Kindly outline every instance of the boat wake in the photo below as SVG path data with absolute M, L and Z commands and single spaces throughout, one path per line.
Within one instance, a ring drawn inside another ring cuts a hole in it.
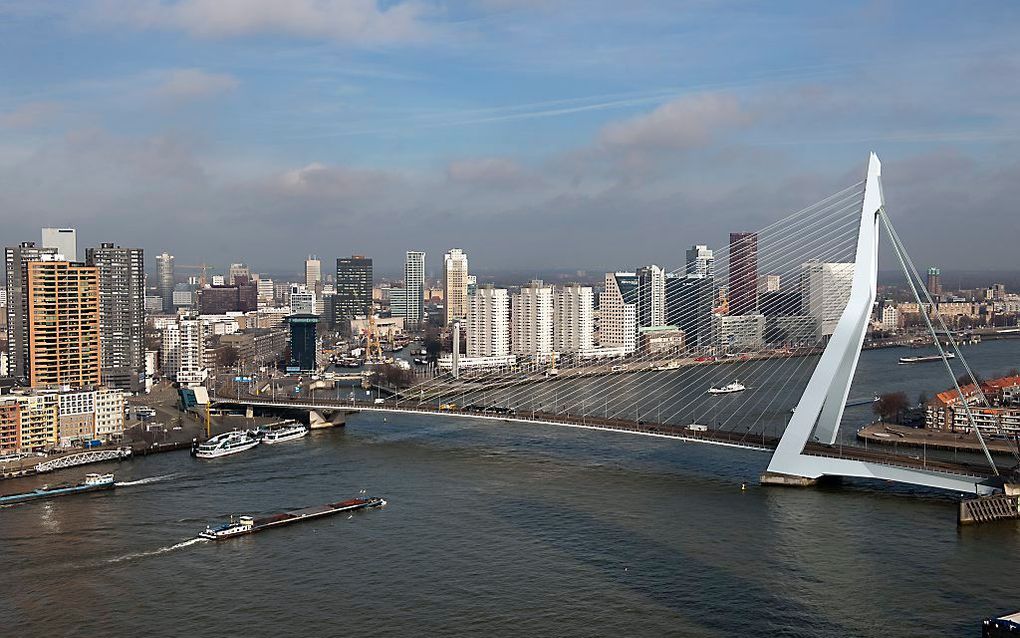
M 117 563 L 159 555 L 178 550 L 199 543 L 206 542 L 207 539 L 197 537 L 169 546 L 162 547 L 155 550 L 141 552 L 137 552 L 106 560 L 107 563 Z
M 142 485 L 160 482 L 173 479 L 177 477 L 177 474 L 165 474 L 131 481 L 119 482 L 114 483 L 116 487 L 121 487 Z

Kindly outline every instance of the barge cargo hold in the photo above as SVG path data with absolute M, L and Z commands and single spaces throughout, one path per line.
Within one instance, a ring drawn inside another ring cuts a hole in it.
M 115 485 L 114 474 L 103 474 L 91 473 L 86 475 L 83 481 L 77 484 L 64 483 L 52 486 L 45 486 L 26 493 L 6 495 L 0 496 L 0 505 L 4 505 L 36 500 L 46 499 L 74 494 L 113 489 Z
M 222 540 L 261 531 L 266 529 L 344 512 L 385 506 L 386 500 L 376 497 L 358 498 L 285 512 L 257 519 L 251 516 L 242 516 L 238 519 L 215 527 L 209 526 L 199 534 L 199 537 L 211 540 Z

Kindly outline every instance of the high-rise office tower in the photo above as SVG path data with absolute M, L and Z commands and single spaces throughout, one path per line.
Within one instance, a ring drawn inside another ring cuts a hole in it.
M 713 251 L 705 245 L 695 245 L 686 251 L 685 274 L 702 275 L 712 278 L 714 277 L 714 258 Z
M 638 279 L 637 304 L 637 319 L 639 327 L 649 327 L 665 325 L 665 273 L 663 269 L 655 265 L 648 265 L 637 270 Z
M 424 295 L 425 273 L 425 259 L 426 253 L 422 251 L 407 251 L 405 262 L 405 322 L 412 326 L 420 325 L 424 315 L 423 299 Z
M 781 275 L 775 274 L 767 274 L 759 277 L 758 280 L 758 295 L 779 291 L 781 286 Z
M 751 314 L 757 310 L 758 261 L 758 245 L 756 233 L 730 233 L 728 268 L 728 287 L 729 315 Z
M 173 295 L 175 282 L 174 263 L 174 257 L 165 252 L 156 257 L 157 271 L 157 284 L 159 295 L 162 299 L 163 307 L 163 312 L 167 314 L 173 314 L 174 310 Z
M 636 349 L 638 277 L 636 273 L 630 272 L 606 273 L 604 291 L 599 294 L 600 326 L 599 343 L 602 348 L 623 348 L 625 352 L 632 352 Z
M 100 309 L 100 341 L 102 357 L 102 382 L 110 387 L 136 392 L 144 389 L 144 291 L 144 263 L 143 250 L 139 248 L 122 248 L 110 243 L 104 243 L 98 248 L 88 248 L 86 252 L 86 263 L 98 269 Z
M 711 346 L 712 341 L 712 318 L 715 296 L 714 279 L 702 274 L 691 274 L 684 276 L 670 274 L 666 278 L 666 324 L 681 328 L 684 332 L 685 343 L 690 348 Z
M 338 258 L 336 264 L 336 291 L 334 296 L 335 312 L 335 320 L 342 325 L 355 318 L 367 316 L 372 310 L 373 264 L 370 258 L 356 255 L 348 258 Z
M 204 323 L 198 317 L 181 315 L 163 328 L 162 335 L 161 368 L 164 375 L 183 385 L 197 385 L 205 381 L 208 373 L 204 363 L 205 355 Z
M 233 286 L 248 285 L 251 281 L 251 273 L 248 266 L 242 263 L 234 263 L 229 266 L 226 285 Z
M 64 385 L 75 387 L 95 386 L 101 384 L 101 357 L 99 306 L 99 277 L 97 268 L 65 261 L 32 261 L 27 264 L 27 317 L 30 383 L 33 387 Z
M 594 295 L 593 288 L 574 283 L 561 287 L 555 292 L 554 309 L 554 350 L 564 353 L 577 353 L 591 351 L 594 347 Z
M 552 353 L 554 328 L 553 317 L 553 289 L 540 280 L 535 280 L 523 287 L 511 298 L 511 310 L 512 324 L 511 345 L 513 354 L 528 356 L 543 361 L 548 359 Z
M 52 248 L 56 249 L 57 254 L 63 255 L 64 259 L 72 262 L 77 261 L 76 229 L 70 228 L 42 228 L 41 235 L 42 240 L 41 245 L 44 248 Z
M 443 285 L 445 318 L 445 322 L 449 324 L 456 319 L 464 319 L 467 314 L 468 292 L 468 256 L 460 249 L 453 248 L 444 255 Z
M 801 311 L 816 320 L 817 338 L 821 339 L 834 333 L 835 327 L 849 300 L 853 277 L 854 263 L 827 263 L 812 261 L 802 265 L 801 276 Z
M 322 281 L 321 272 L 321 261 L 314 255 L 305 260 L 305 285 L 310 289 L 314 289 L 316 285 Z
M 294 314 L 287 317 L 290 335 L 290 359 L 288 363 L 288 369 L 293 371 L 308 372 L 315 371 L 318 366 L 319 342 L 317 332 L 319 317 L 315 315 L 301 314 Z
M 28 306 L 27 268 L 29 262 L 42 260 L 46 256 L 51 259 L 56 253 L 56 248 L 37 247 L 35 242 L 23 242 L 17 246 L 5 248 L 5 255 L 7 303 L 7 331 L 10 373 L 20 379 L 28 379 L 30 367 L 29 354 L 29 339 L 27 326 L 28 316 Z
M 510 312 L 508 291 L 489 284 L 478 286 L 476 294 L 471 296 L 469 300 L 466 322 L 467 326 L 467 357 L 504 357 L 510 355 Z
M 942 293 L 941 272 L 938 267 L 929 267 L 927 271 L 927 280 L 926 285 L 928 293 L 932 296 L 933 299 L 938 300 Z

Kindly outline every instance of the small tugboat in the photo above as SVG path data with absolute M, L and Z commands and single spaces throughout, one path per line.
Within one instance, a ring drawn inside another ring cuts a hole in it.
M 929 355 L 925 356 L 915 356 L 901 357 L 898 364 L 902 365 L 935 361 L 941 360 L 943 356 L 937 355 Z M 945 359 L 955 359 L 955 354 L 948 351 L 945 355 Z
M 283 424 L 275 427 L 260 428 L 258 431 L 263 443 L 271 445 L 301 438 L 307 435 L 310 430 L 302 424 L 296 423 Z
M 77 484 L 64 483 L 53 486 L 44 486 L 30 492 L 0 496 L 0 505 L 10 504 L 89 492 L 112 489 L 115 487 L 114 474 L 107 474 L 89 473 L 84 477 L 83 481 Z
M 203 443 L 194 445 L 192 449 L 192 455 L 206 459 L 217 458 L 245 451 L 258 445 L 260 440 L 247 431 L 233 431 L 212 437 Z
M 726 394 L 740 392 L 746 390 L 746 387 L 737 380 L 734 381 L 724 386 L 718 387 L 712 387 L 708 390 L 708 394 Z
M 369 508 L 381 507 L 386 505 L 386 501 L 378 497 L 358 498 L 280 513 L 257 519 L 249 515 L 243 516 L 224 524 L 215 527 L 209 526 L 203 531 L 199 533 L 199 537 L 210 540 L 223 540 L 234 537 L 258 532 L 270 528 L 340 513 Z

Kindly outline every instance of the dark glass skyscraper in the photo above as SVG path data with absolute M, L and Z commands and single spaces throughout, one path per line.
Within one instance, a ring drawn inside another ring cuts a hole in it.
M 367 316 L 372 310 L 373 267 L 371 259 L 363 256 L 354 256 L 347 258 L 337 258 L 336 279 L 336 291 L 334 299 L 335 309 L 335 318 L 338 324 L 342 325 L 347 323 L 354 318 Z
M 685 343 L 689 348 L 712 345 L 712 316 L 715 293 L 714 280 L 704 275 L 675 275 L 671 274 L 666 276 L 665 283 L 666 294 L 665 315 L 666 324 L 680 327 L 684 332 Z
M 320 317 L 310 314 L 295 314 L 286 318 L 290 329 L 290 357 L 288 363 L 288 370 L 304 372 L 316 370 L 316 361 L 318 348 L 317 327 Z
M 728 290 L 729 314 L 734 315 L 752 314 L 756 312 L 757 306 L 758 254 L 757 233 L 731 233 L 729 237 Z
M 145 290 L 143 250 L 139 248 L 122 248 L 111 243 L 103 243 L 99 248 L 88 248 L 86 252 L 86 263 L 98 269 L 99 279 L 100 319 L 100 339 L 103 383 L 111 387 L 137 392 L 144 388 L 144 298 Z

